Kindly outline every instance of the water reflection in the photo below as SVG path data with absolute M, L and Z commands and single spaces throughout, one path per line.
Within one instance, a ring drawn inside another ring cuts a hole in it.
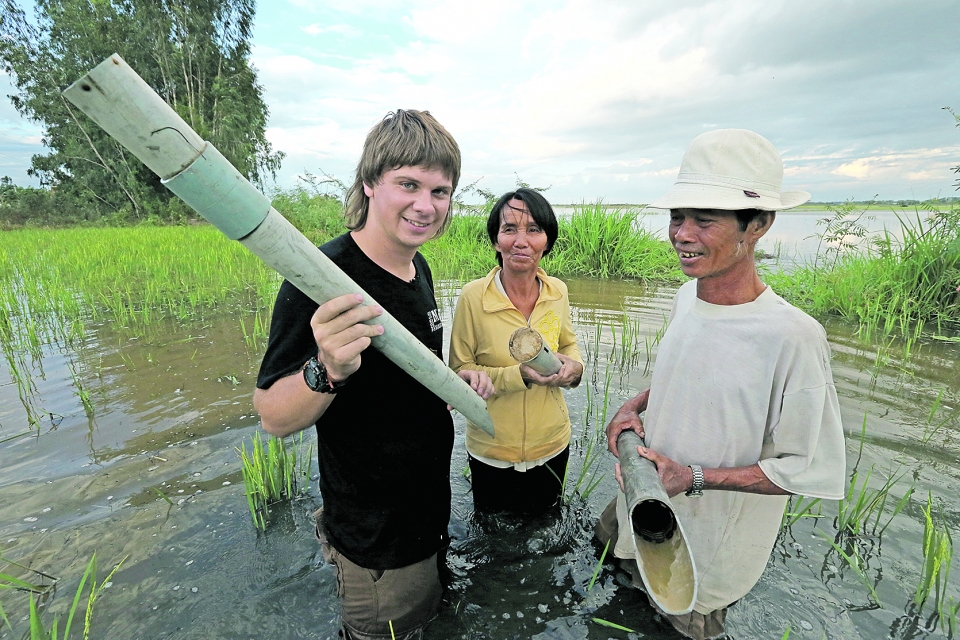
M 63 611 L 90 556 L 96 549 L 102 568 L 129 556 L 98 605 L 93 628 L 95 637 L 334 637 L 336 626 L 336 585 L 331 568 L 322 563 L 312 534 L 312 512 L 320 502 L 316 490 L 275 512 L 267 532 L 257 533 L 247 511 L 235 448 L 258 427 L 250 399 L 263 345 L 249 347 L 234 316 L 190 324 L 156 322 L 146 333 L 105 325 L 88 327 L 80 350 L 55 343 L 45 344 L 39 361 L 23 358 L 36 392 L 32 403 L 41 419 L 35 434 L 0 443 L 0 553 L 64 577 L 52 609 Z M 760 584 L 729 615 L 730 634 L 738 639 L 779 637 L 789 625 L 796 637 L 899 638 L 930 633 L 929 606 L 922 615 L 910 609 L 922 555 L 921 498 L 931 492 L 949 523 L 956 528 L 960 515 L 952 488 L 960 474 L 958 345 L 933 340 L 910 345 L 894 340 L 865 340 L 843 321 L 827 322 L 851 465 L 859 458 L 861 472 L 874 467 L 872 487 L 893 473 L 906 475 L 893 491 L 886 511 L 913 485 L 917 494 L 881 537 L 866 535 L 852 541 L 884 607 L 877 608 L 858 578 L 822 535 L 834 539 L 835 505 L 824 505 L 822 518 L 802 518 L 783 533 Z M 652 638 L 677 637 L 659 625 L 643 599 L 625 587 L 609 559 L 592 590 L 587 588 L 601 553 L 592 540 L 593 521 L 614 494 L 610 455 L 592 456 L 607 416 L 631 395 L 646 387 L 674 289 L 626 282 L 573 280 L 568 283 L 576 331 L 589 366 L 584 384 L 566 394 L 574 426 L 568 494 L 586 462 L 599 461 L 583 472 L 601 481 L 585 501 L 574 494 L 557 517 L 540 519 L 478 518 L 473 515 L 460 416 L 452 468 L 453 506 L 450 586 L 441 615 L 427 633 L 430 638 L 626 637 L 625 633 L 597 625 L 593 617 L 621 624 Z M 26 429 L 27 415 L 5 358 L 0 371 L 0 440 Z M 443 283 L 440 292 L 449 328 L 459 284 Z M 93 402 L 92 418 L 76 393 L 73 375 L 79 375 Z M 4 592 L 4 609 L 23 612 L 22 603 Z M 861 453 L 860 432 L 867 425 Z

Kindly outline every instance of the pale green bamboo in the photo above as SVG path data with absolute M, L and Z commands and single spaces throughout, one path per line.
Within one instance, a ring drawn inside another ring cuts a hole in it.
M 378 304 L 274 209 L 267 200 L 211 145 L 201 138 L 115 53 L 68 88 L 63 95 L 162 178 L 165 185 L 230 238 L 238 240 L 303 292 L 320 304 L 339 295 L 358 292 L 364 296 L 364 305 Z M 373 346 L 442 399 L 460 411 L 473 423 L 494 436 L 494 427 L 483 400 L 424 345 L 387 312 L 370 322 L 384 326 L 384 334 L 373 339 Z

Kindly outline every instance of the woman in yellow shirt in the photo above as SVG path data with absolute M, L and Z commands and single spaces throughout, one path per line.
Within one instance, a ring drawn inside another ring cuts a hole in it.
M 540 260 L 549 253 L 558 236 L 558 225 L 552 207 L 539 192 L 524 188 L 502 195 L 492 210 L 486 226 L 500 265 L 483 278 L 468 283 L 463 288 L 455 314 L 451 337 L 450 366 L 456 371 L 469 369 L 487 372 L 494 384 L 496 393 L 486 401 L 496 429 L 495 438 L 468 422 L 466 441 L 471 472 L 475 509 L 485 511 L 541 512 L 558 503 L 563 493 L 562 481 L 568 460 L 571 424 L 561 389 L 578 385 L 583 372 L 583 363 L 572 327 L 566 284 L 539 269 Z M 507 340 L 521 326 L 537 329 L 562 362 L 560 372 L 546 378 L 510 356 Z

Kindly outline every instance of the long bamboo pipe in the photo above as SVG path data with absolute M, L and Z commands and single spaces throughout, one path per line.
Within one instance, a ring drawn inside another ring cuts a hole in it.
M 62 94 L 161 178 L 163 184 L 231 239 L 237 240 L 318 304 L 348 293 L 362 293 L 365 305 L 377 305 L 376 301 L 274 209 L 269 201 L 208 142 L 203 141 L 163 99 L 153 91 L 119 55 L 114 54 L 66 89 Z M 373 346 L 439 397 L 464 414 L 468 420 L 494 436 L 494 427 L 484 400 L 392 316 L 387 311 L 367 323 L 384 325 L 384 333 L 372 339 Z

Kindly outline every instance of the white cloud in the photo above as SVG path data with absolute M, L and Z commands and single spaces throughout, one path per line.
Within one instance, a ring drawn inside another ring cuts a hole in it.
M 950 0 L 931 0 L 906 12 L 888 3 L 837 5 L 826 1 L 746 3 L 738 0 L 703 0 L 672 5 L 631 0 L 491 0 L 487 1 L 403 0 L 388 4 L 371 0 L 280 0 L 260 4 L 256 33 L 269 34 L 256 42 L 253 56 L 271 113 L 268 139 L 287 154 L 280 180 L 288 185 L 303 168 L 350 173 L 368 129 L 390 109 L 427 108 L 456 136 L 463 153 L 465 182 L 485 175 L 482 186 L 496 190 L 514 185 L 516 172 L 529 183 L 555 185 L 550 197 L 569 202 L 604 196 L 609 201 L 646 201 L 670 187 L 687 143 L 705 130 L 724 127 L 749 127 L 768 137 L 783 153 L 788 188 L 806 188 L 819 199 L 908 196 L 912 191 L 949 189 L 955 175 L 948 169 L 960 162 L 960 136 L 942 105 L 960 106 L 952 79 L 960 75 L 960 45 L 952 22 L 936 16 L 953 15 Z M 8 104 L 0 120 L 16 118 Z
M 327 26 L 320 25 L 319 23 L 314 23 L 300 29 L 309 35 L 316 36 L 328 33 L 334 33 L 351 37 L 358 37 L 362 35 L 361 31 L 347 24 L 338 24 Z

